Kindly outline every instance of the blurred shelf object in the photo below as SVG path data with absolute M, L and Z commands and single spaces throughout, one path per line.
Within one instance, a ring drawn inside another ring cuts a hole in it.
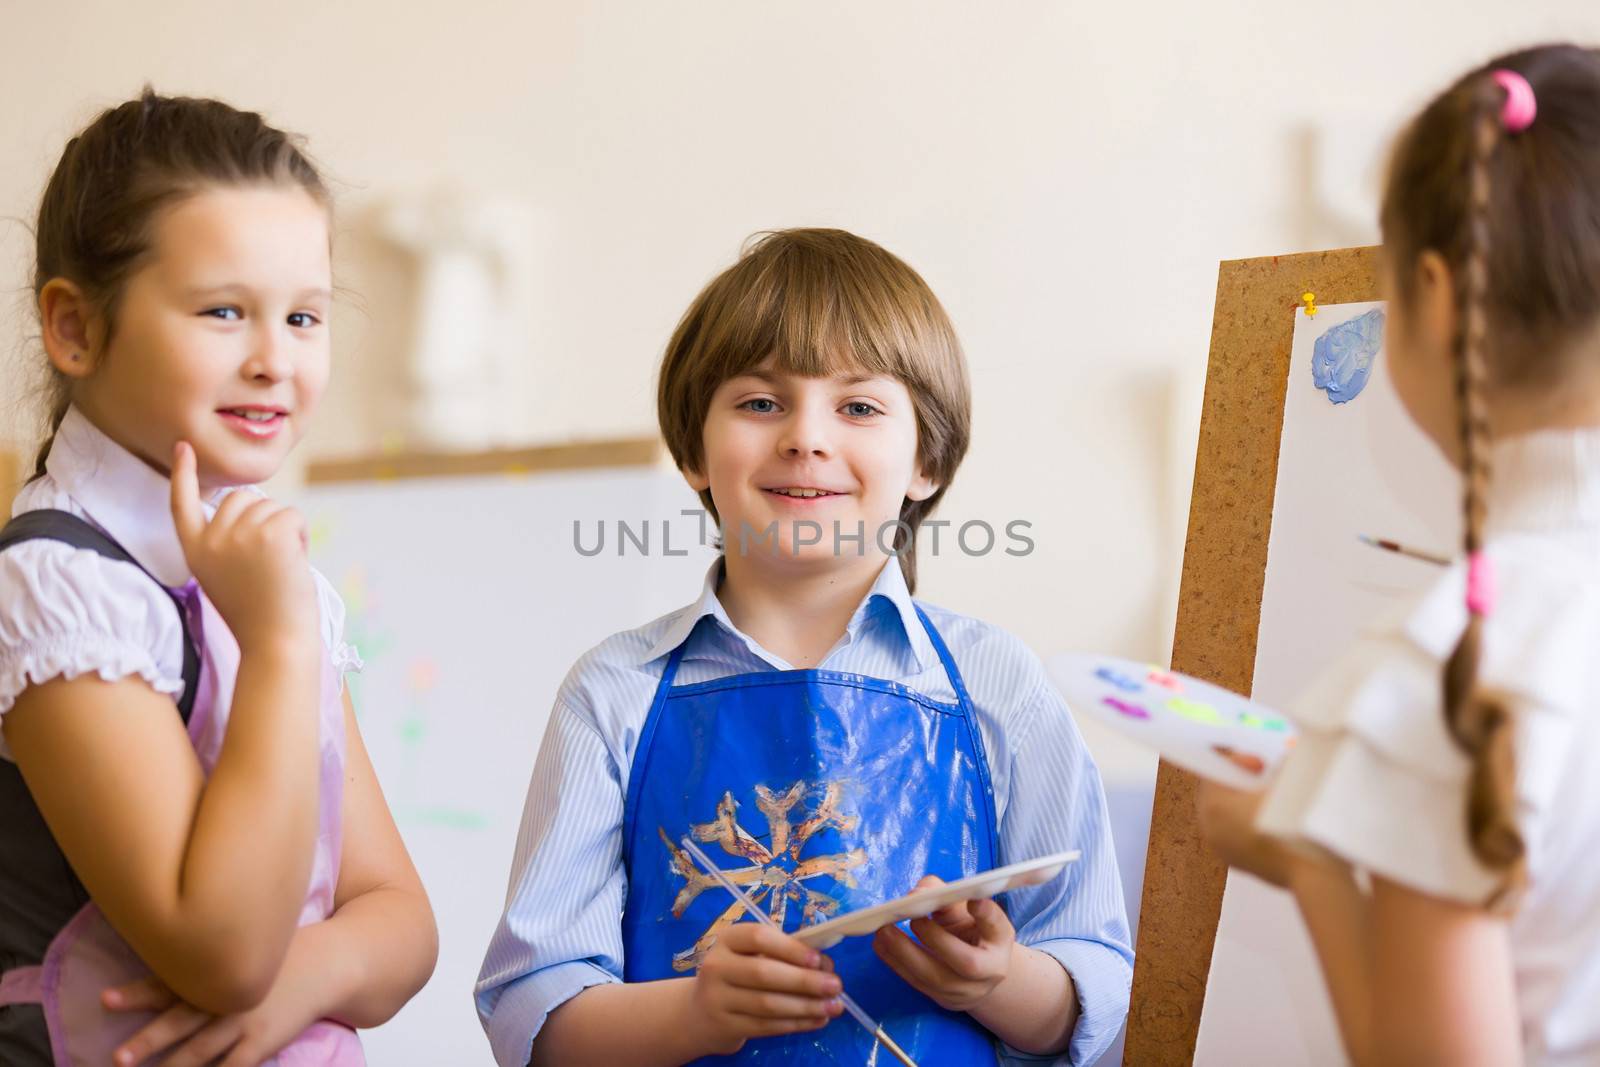
M 529 294 L 535 284 L 531 273 L 539 255 L 532 210 L 521 198 L 447 181 L 422 188 L 392 190 L 369 217 L 374 235 L 405 256 L 414 284 L 408 337 L 398 369 L 404 392 L 402 419 L 409 439 L 440 449 L 495 449 L 515 442 L 521 413 L 513 398 L 526 394 L 535 383 L 526 380 L 529 330 L 534 313 Z

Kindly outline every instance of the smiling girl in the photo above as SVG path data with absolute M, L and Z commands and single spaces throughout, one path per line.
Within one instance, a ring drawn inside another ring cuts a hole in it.
M 389 1018 L 426 980 L 437 952 L 431 910 L 378 788 L 340 678 L 360 662 L 341 640 L 343 604 L 308 563 L 303 519 L 249 486 L 274 474 L 303 434 L 329 377 L 330 201 L 322 180 L 292 139 L 252 115 L 213 101 L 161 97 L 150 92 L 103 114 L 68 144 L 40 203 L 34 290 L 53 391 L 52 434 L 0 540 L 0 1062 L 11 1064 L 140 1063 L 160 1051 L 165 1064 L 362 1063 L 354 1029 Z

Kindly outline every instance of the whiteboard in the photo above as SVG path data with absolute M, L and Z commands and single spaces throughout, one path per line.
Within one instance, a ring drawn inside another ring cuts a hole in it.
M 1362 352 L 1336 351 L 1338 341 L 1361 335 L 1360 317 L 1385 311 L 1380 302 L 1321 306 L 1314 318 L 1297 308 L 1261 613 L 1252 697 L 1282 709 L 1353 641 L 1364 626 L 1424 590 L 1440 573 L 1434 566 L 1361 544 L 1357 534 L 1385 538 L 1450 556 L 1460 543 L 1460 477 L 1408 418 L 1389 381 L 1381 347 L 1371 352 L 1364 386 L 1337 404 L 1327 371 L 1328 355 L 1359 358 Z M 1291 896 L 1247 875 L 1228 873 L 1195 1055 L 1196 1064 L 1270 1063 L 1285 1066 L 1344 1064 L 1338 1030 L 1313 951 Z M 1323 366 L 1318 366 L 1317 342 L 1323 338 Z
M 295 497 L 311 528 L 313 562 L 339 589 L 348 610 L 346 637 L 365 658 L 365 672 L 350 679 L 358 720 L 386 796 L 437 914 L 441 948 L 432 980 L 391 1022 L 362 1034 L 370 1063 L 386 1065 L 493 1064 L 470 994 L 490 937 L 502 911 L 517 830 L 535 755 L 557 687 L 576 658 L 613 632 L 641 624 L 694 600 L 714 553 L 700 542 L 701 520 L 679 513 L 700 503 L 675 470 L 643 467 L 521 475 L 491 475 L 309 486 Z M 604 550 L 587 557 L 574 547 L 574 521 L 584 549 L 593 550 L 604 523 Z M 619 521 L 633 533 L 618 548 Z M 637 547 L 648 522 L 648 555 Z

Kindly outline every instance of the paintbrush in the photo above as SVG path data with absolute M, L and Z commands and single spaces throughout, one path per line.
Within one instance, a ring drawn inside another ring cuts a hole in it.
M 1392 540 L 1376 538 L 1363 534 L 1358 534 L 1358 539 L 1371 546 L 1440 566 L 1447 566 L 1451 561 L 1447 558 L 1431 552 L 1406 546 Z
M 707 873 L 736 898 L 746 911 L 764 925 L 782 932 L 782 928 L 754 903 L 744 891 L 738 886 L 686 835 L 681 840 L 683 847 Z M 841 991 L 839 999 L 846 1010 L 906 1067 L 917 1067 L 916 1063 L 896 1044 L 876 1021 L 857 1005 L 847 993 Z

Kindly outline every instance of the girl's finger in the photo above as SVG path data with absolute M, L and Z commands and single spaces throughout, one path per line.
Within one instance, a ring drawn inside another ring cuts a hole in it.
M 229 495 L 228 499 L 241 498 L 246 501 L 234 520 L 234 524 L 239 528 L 260 527 L 280 513 L 288 509 L 288 505 L 264 496 L 259 496 L 246 490 L 237 490 Z
M 257 1067 L 268 1058 L 268 1054 L 263 1052 L 261 1048 L 253 1044 L 250 1038 L 244 1038 L 234 1045 L 225 1058 L 220 1062 L 219 1067 Z
M 210 527 L 220 530 L 230 528 L 248 507 L 262 498 L 246 492 L 235 491 L 227 494 L 218 506 L 210 521 Z
M 148 1011 L 157 1012 L 167 1009 L 178 1001 L 175 995 L 157 976 L 151 976 L 118 986 L 110 987 L 102 991 L 102 1004 L 109 1011 Z
M 236 1017 L 226 1017 L 215 1020 L 212 1024 L 193 1036 L 165 1060 L 161 1061 L 161 1067 L 204 1067 L 230 1051 L 239 1043 L 242 1036 L 242 1029 Z
M 181 441 L 175 444 L 170 482 L 170 507 L 180 542 L 186 550 L 199 536 L 206 523 L 199 497 L 195 459 L 192 447 L 186 442 Z
M 303 548 L 308 547 L 308 533 L 303 516 L 295 508 L 288 506 L 284 506 L 267 520 L 273 527 L 282 527 L 296 536 L 300 542 Z
M 213 1017 L 185 1003 L 179 1003 L 163 1012 L 119 1046 L 113 1056 L 114 1067 L 132 1067 L 186 1039 L 207 1025 Z

